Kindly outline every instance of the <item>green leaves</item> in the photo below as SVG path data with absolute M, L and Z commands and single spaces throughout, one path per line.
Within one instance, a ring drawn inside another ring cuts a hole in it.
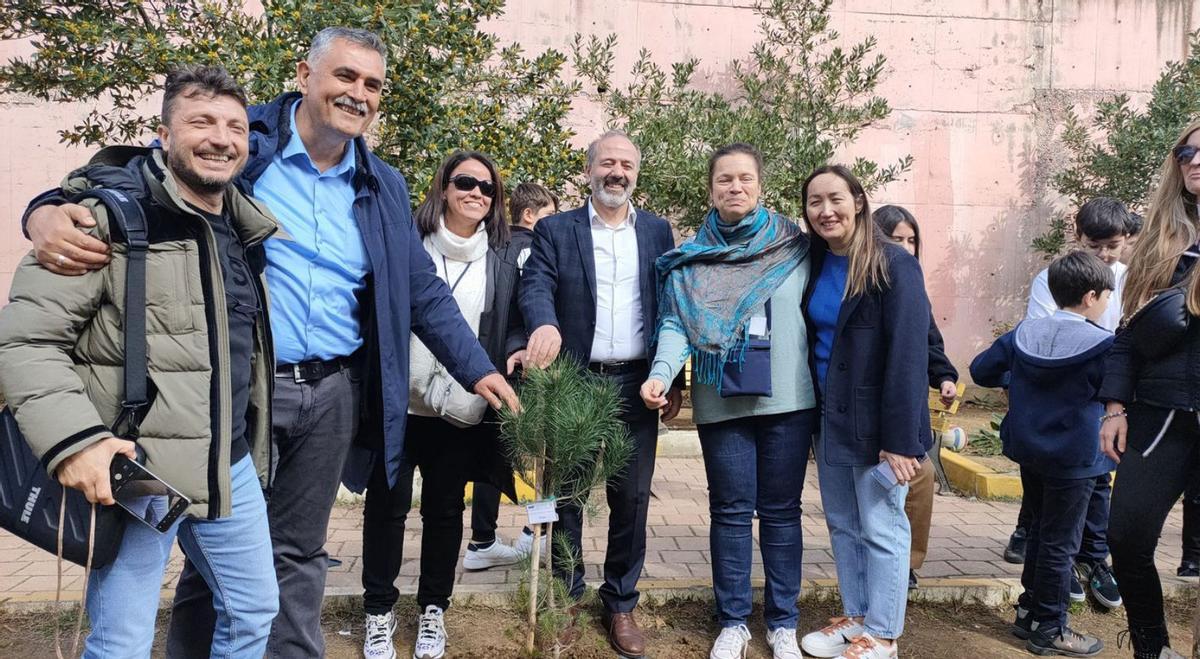
M 500 48 L 494 36 L 479 29 L 479 22 L 500 16 L 503 0 L 378 0 L 371 2 L 343 0 L 264 0 L 262 16 L 244 14 L 243 0 L 79 0 L 50 4 L 37 0 L 14 0 L 0 4 L 0 39 L 32 38 L 36 49 L 32 56 L 13 59 L 0 67 L 0 89 L 53 101 L 92 101 L 96 107 L 76 125 L 60 130 L 60 138 L 71 144 L 95 145 L 146 140 L 157 122 L 157 108 L 144 105 L 160 91 L 163 76 L 177 64 L 221 63 L 243 82 L 253 103 L 264 102 L 294 86 L 295 64 L 306 55 L 311 38 L 325 26 L 342 25 L 375 30 L 389 46 L 388 77 L 378 119 L 369 137 L 379 155 L 408 176 L 415 205 L 422 199 L 437 165 L 455 148 L 473 148 L 492 155 L 509 183 L 536 180 L 562 194 L 583 164 L 582 153 L 569 144 L 573 134 L 564 122 L 579 85 L 563 81 L 564 54 L 551 50 L 530 59 L 516 46 Z
M 1084 121 L 1075 110 L 1069 110 L 1063 123 L 1062 142 L 1069 158 L 1068 165 L 1054 177 L 1054 187 L 1077 207 L 1096 196 L 1109 196 L 1123 201 L 1131 210 L 1144 212 L 1151 192 L 1156 186 L 1163 161 L 1180 133 L 1194 117 L 1200 116 L 1200 30 L 1189 36 L 1189 53 L 1185 60 L 1167 63 L 1152 89 L 1149 101 L 1142 110 L 1135 107 L 1127 95 L 1119 94 L 1098 102 L 1092 120 Z M 1068 221 L 1057 215 L 1046 232 L 1034 240 L 1032 247 L 1049 259 L 1065 249 Z
M 501 412 L 501 435 L 513 464 L 519 472 L 533 472 L 542 460 L 542 496 L 553 496 L 561 500 L 583 504 L 591 490 L 619 475 L 632 456 L 633 446 L 619 417 L 621 403 L 616 384 L 586 371 L 568 358 L 561 357 L 545 369 L 527 369 L 520 391 L 523 411 L 518 414 L 506 409 Z
M 707 158 L 713 149 L 734 141 L 751 142 L 763 152 L 767 167 L 764 194 L 767 205 L 791 218 L 801 218 L 800 185 L 813 169 L 831 160 L 839 148 L 853 143 L 863 129 L 891 113 L 886 100 L 873 94 L 886 65 L 882 55 L 873 55 L 876 43 L 873 37 L 848 47 L 838 46 L 839 34 L 828 29 L 831 0 L 765 0 L 757 6 L 763 37 L 753 48 L 748 61 L 733 63 L 731 93 L 704 91 L 692 83 L 701 63 L 694 59 L 676 63 L 669 72 L 654 63 L 644 48 L 632 69 L 633 81 L 623 89 L 613 89 L 612 78 L 616 37 L 576 37 L 572 47 L 574 68 L 602 100 L 612 121 L 625 129 L 643 150 L 643 167 L 639 177 L 639 204 L 673 220 L 685 228 L 695 228 L 708 209 Z M 908 156 L 886 166 L 861 158 L 851 164 L 869 191 L 896 179 L 912 165 L 912 158 Z

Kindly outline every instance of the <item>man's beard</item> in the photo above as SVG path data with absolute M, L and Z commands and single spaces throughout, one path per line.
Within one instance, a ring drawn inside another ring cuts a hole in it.
M 607 208 L 618 208 L 628 203 L 635 188 L 626 177 L 593 177 L 590 182 L 593 197 Z M 625 187 L 621 193 L 614 194 L 609 192 L 604 186 L 608 182 L 621 184 Z
M 167 151 L 167 162 L 169 170 L 183 183 L 197 192 L 213 194 L 223 192 L 228 186 L 238 171 L 233 172 L 228 178 L 223 179 L 207 177 L 190 168 L 185 160 L 181 157 L 177 156 L 175 151 Z

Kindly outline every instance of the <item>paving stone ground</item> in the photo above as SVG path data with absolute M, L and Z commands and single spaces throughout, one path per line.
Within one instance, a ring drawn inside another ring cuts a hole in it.
M 690 582 L 711 577 L 708 543 L 708 512 L 705 473 L 700 458 L 658 458 L 648 519 L 648 547 L 644 576 L 659 582 Z M 1021 566 L 1004 563 L 1001 555 L 1018 513 L 1018 503 L 970 499 L 953 495 L 936 497 L 928 558 L 919 575 L 925 578 L 1018 578 Z M 23 602 L 53 600 L 57 570 L 54 556 L 0 531 L 0 604 L 7 599 Z M 343 564 L 330 569 L 326 592 L 347 593 L 360 588 L 362 506 L 338 504 L 331 518 L 327 550 Z M 804 516 L 804 555 L 803 576 L 807 579 L 834 579 L 835 571 L 818 491 L 814 466 L 810 463 L 803 494 Z M 421 522 L 415 509 L 410 515 L 402 549 L 404 560 L 398 585 L 403 593 L 415 593 L 419 564 Z M 595 583 L 600 577 L 607 524 L 602 505 L 600 515 L 585 525 L 584 554 L 588 581 Z M 1173 575 L 1180 558 L 1181 513 L 1178 506 L 1167 521 L 1159 548 L 1158 561 L 1161 572 Z M 520 580 L 517 570 L 462 571 L 460 564 L 457 583 L 482 588 L 509 588 Z M 525 518 L 524 508 L 505 504 L 499 515 L 500 535 L 512 539 L 519 532 Z M 82 568 L 68 566 L 62 585 L 69 598 L 77 599 L 82 582 Z M 183 561 L 176 548 L 162 582 L 165 589 L 173 588 Z M 753 576 L 762 577 L 761 558 L 755 549 Z M 469 527 L 469 507 L 463 522 Z

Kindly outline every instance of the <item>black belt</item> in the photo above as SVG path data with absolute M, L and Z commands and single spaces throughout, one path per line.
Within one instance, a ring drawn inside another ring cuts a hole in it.
M 587 368 L 591 371 L 603 375 L 619 375 L 648 370 L 649 366 L 648 361 L 644 360 L 635 360 L 615 362 L 590 362 Z
M 324 361 L 314 360 L 293 364 L 286 364 L 278 366 L 275 373 L 277 377 L 291 377 L 298 383 L 317 381 L 346 369 L 352 365 L 352 358 L 343 356 Z

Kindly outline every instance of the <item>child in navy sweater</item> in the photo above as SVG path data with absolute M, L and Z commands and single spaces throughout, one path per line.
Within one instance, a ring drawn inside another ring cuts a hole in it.
M 1005 455 L 1020 465 L 1025 504 L 1032 517 L 1022 578 L 1023 592 L 1019 599 L 1013 633 L 1027 640 L 1026 648 L 1037 655 L 1096 656 L 1104 647 L 1099 639 L 1073 631 L 1067 624 L 1072 561 L 1079 548 L 1088 503 L 1097 476 L 1113 469 L 1114 463 L 1100 452 L 1098 439 L 1103 407 L 1096 397 L 1102 381 L 1104 357 L 1113 343 L 1113 334 L 1095 323 L 1105 312 L 1114 283 L 1113 271 L 1095 256 L 1078 250 L 1053 261 L 1048 271 L 1049 288 L 1059 309 L 1048 317 L 1024 321 L 975 358 L 969 369 L 976 385 L 1009 388 L 1010 409 L 1000 429 Z

